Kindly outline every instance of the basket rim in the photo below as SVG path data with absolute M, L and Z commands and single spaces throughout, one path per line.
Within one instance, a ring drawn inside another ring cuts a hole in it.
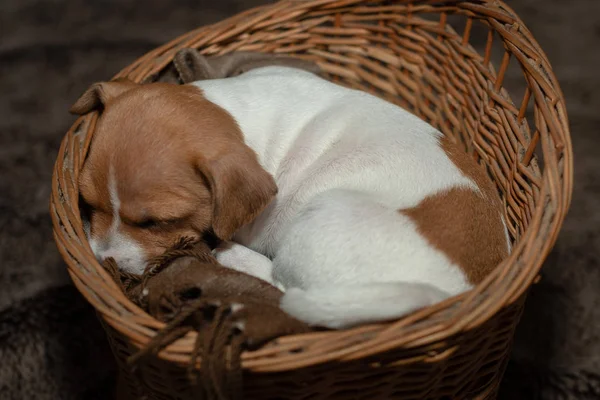
M 536 279 L 543 263 L 555 242 L 570 204 L 572 194 L 573 160 L 568 118 L 561 89 L 544 52 L 515 12 L 500 0 L 396 0 L 392 6 L 430 7 L 433 13 L 449 7 L 458 7 L 475 17 L 487 20 L 494 29 L 501 30 L 505 42 L 514 51 L 521 51 L 514 43 L 519 43 L 538 58 L 536 79 L 543 80 L 544 87 L 539 86 L 533 95 L 546 101 L 548 87 L 554 95 L 550 100 L 559 111 L 557 121 L 550 121 L 560 124 L 561 140 L 555 144 L 554 153 L 560 153 L 559 162 L 563 168 L 543 169 L 539 200 L 553 194 L 556 203 L 537 204 L 529 225 L 509 256 L 480 284 L 472 290 L 393 322 L 367 325 L 340 331 L 330 331 L 281 337 L 258 351 L 243 353 L 243 367 L 258 371 L 279 371 L 336 360 L 351 360 L 376 354 L 396 348 L 413 348 L 433 344 L 463 331 L 475 328 L 491 318 L 501 309 L 516 302 L 527 290 Z M 124 297 L 113 296 L 117 287 L 93 256 L 86 240 L 73 241 L 72 238 L 85 238 L 78 209 L 76 189 L 78 174 L 83 162 L 80 152 L 89 147 L 97 118 L 97 111 L 78 118 L 63 139 L 54 168 L 50 210 L 52 218 L 54 239 L 77 288 L 94 307 L 109 326 L 131 340 L 137 348 L 146 344 L 163 324 L 155 320 Z M 176 51 L 183 47 L 209 48 L 224 37 L 238 35 L 250 26 L 262 23 L 279 12 L 304 14 L 309 10 L 331 7 L 378 3 L 378 0 L 284 0 L 272 4 L 256 7 L 211 25 L 207 25 L 186 33 L 147 53 L 116 74 L 113 79 L 126 76 L 136 82 L 141 82 L 170 63 Z M 195 334 L 191 333 L 160 352 L 160 358 L 186 364 Z M 271 358 L 269 354 L 308 343 L 324 354 L 319 360 L 295 354 Z M 451 306 L 458 310 L 424 333 L 419 322 Z M 517 266 L 526 263 L 520 256 L 528 246 L 541 241 L 541 249 L 534 258 L 527 258 L 528 266 L 517 271 Z M 497 279 L 514 278 L 506 293 L 487 293 Z M 476 297 L 483 297 L 479 304 L 467 309 L 455 304 L 472 303 Z M 413 330 L 396 337 L 399 330 L 411 326 Z M 84 132 L 86 136 L 83 145 L 76 137 Z M 544 232 L 534 232 L 533 227 L 546 227 Z M 83 269 L 81 259 L 87 264 Z

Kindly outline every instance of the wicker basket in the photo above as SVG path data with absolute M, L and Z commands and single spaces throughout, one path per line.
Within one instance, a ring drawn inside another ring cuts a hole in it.
M 370 92 L 408 109 L 463 144 L 465 150 L 486 166 L 505 204 L 505 216 L 514 245 L 512 254 L 476 289 L 392 323 L 365 326 L 344 331 L 314 333 L 280 338 L 257 351 L 243 353 L 245 399 L 450 399 L 495 398 L 528 288 L 536 281 L 542 263 L 554 243 L 572 196 L 572 151 L 563 96 L 545 54 L 513 11 L 499 0 L 428 0 L 416 1 L 339 0 L 285 1 L 247 11 L 217 24 L 195 30 L 143 56 L 118 74 L 138 82 L 155 80 L 169 65 L 175 53 L 184 46 L 197 48 L 207 55 L 243 50 L 292 54 L 317 61 L 331 81 Z M 162 325 L 128 301 L 94 258 L 84 234 L 78 208 L 78 175 L 93 135 L 97 113 L 79 118 L 63 140 L 54 171 L 51 205 L 55 239 L 78 289 L 99 312 L 132 397 L 144 395 L 152 399 L 187 399 L 191 396 L 185 370 L 195 334 L 186 335 L 141 369 L 141 382 L 130 377 L 123 360 L 150 340 Z M 502 85 L 508 77 L 522 80 L 510 93 Z

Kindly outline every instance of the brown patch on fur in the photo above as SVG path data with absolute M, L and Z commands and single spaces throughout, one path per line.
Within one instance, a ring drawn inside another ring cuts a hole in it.
M 149 257 L 160 254 L 182 236 L 200 237 L 211 228 L 220 239 L 227 240 L 242 226 L 252 221 L 276 195 L 277 188 L 273 178 L 260 165 L 256 155 L 244 142 L 242 133 L 234 119 L 223 109 L 205 99 L 199 89 L 192 86 L 154 83 L 146 85 L 134 85 L 129 91 L 119 92 L 116 98 L 103 96 L 104 110 L 99 118 L 90 153 L 80 176 L 80 192 L 84 200 L 92 207 L 91 231 L 93 238 L 105 239 L 112 221 L 113 213 L 108 185 L 112 168 L 121 206 L 119 212 L 122 221 L 119 231 L 127 235 L 143 247 Z
M 508 254 L 506 239 L 500 213 L 502 206 L 496 188 L 482 168 L 448 138 L 444 137 L 441 141 L 442 147 L 454 164 L 480 188 L 481 194 L 467 188 L 455 188 L 426 198 L 417 207 L 401 211 L 416 222 L 421 233 L 437 248 L 446 254 L 452 262 L 460 266 L 465 273 L 470 283 L 476 284 L 482 281 Z

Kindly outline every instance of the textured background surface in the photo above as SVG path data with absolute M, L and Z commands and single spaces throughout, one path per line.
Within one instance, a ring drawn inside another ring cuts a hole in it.
M 62 137 L 74 119 L 67 112 L 68 107 L 90 83 L 108 78 L 145 52 L 186 31 L 268 1 L 252 0 L 146 0 L 1 0 L 0 9 L 0 308 L 0 399 L 109 399 L 113 381 L 113 367 L 103 334 L 93 312 L 72 286 L 51 237 L 51 222 L 47 212 L 53 163 Z M 542 281 L 533 288 L 518 333 L 512 358 L 503 387 L 502 399 L 600 399 L 600 211 L 598 207 L 600 191 L 600 167 L 598 129 L 600 125 L 600 76 L 597 71 L 600 64 L 600 0 L 509 0 L 509 4 L 519 13 L 547 53 L 566 95 L 575 151 L 575 192 L 572 208 L 557 244 L 544 268 Z

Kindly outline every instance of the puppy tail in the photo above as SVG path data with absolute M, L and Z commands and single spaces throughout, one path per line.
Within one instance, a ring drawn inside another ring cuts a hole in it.
M 319 288 L 312 288 L 306 291 L 298 288 L 289 288 L 285 293 L 281 301 L 280 307 L 290 315 L 310 325 L 336 329 L 346 328 L 361 324 L 379 322 L 396 319 L 419 309 L 436 303 L 448 298 L 449 294 L 429 284 L 400 282 L 374 283 L 364 285 L 340 286 L 331 286 Z

